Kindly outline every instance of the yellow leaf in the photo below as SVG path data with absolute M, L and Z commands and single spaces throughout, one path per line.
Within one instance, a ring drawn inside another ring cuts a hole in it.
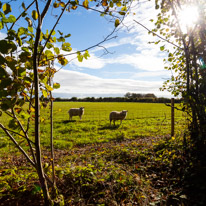
M 32 17 L 35 21 L 36 20 L 38 19 L 38 15 L 37 11 L 33 10 L 32 13 Z
M 89 4 L 88 0 L 86 0 L 83 2 L 83 6 L 87 9 L 88 9 L 88 4 Z
M 107 6 L 108 5 L 107 0 L 103 0 L 102 2 L 102 6 Z
M 35 110 L 32 106 L 30 109 L 31 112 L 35 112 Z

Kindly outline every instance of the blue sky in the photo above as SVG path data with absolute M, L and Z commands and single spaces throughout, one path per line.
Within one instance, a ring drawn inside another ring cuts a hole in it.
M 167 54 L 160 52 L 159 45 L 148 44 L 149 41 L 155 41 L 154 37 L 148 34 L 146 30 L 133 21 L 135 19 L 151 29 L 154 27 L 149 20 L 156 17 L 154 6 L 154 2 L 149 2 L 141 0 L 133 4 L 131 14 L 124 18 L 123 25 L 119 26 L 117 32 L 113 34 L 116 38 L 101 44 L 110 52 L 106 55 L 103 55 L 105 51 L 102 47 L 96 47 L 89 50 L 90 58 L 81 62 L 75 59 L 76 55 L 68 56 L 68 60 L 74 59 L 68 65 L 61 69 L 55 76 L 54 81 L 61 84 L 60 89 L 54 91 L 54 97 L 93 97 L 124 96 L 127 92 L 142 93 L 153 93 L 157 96 L 171 97 L 170 93 L 158 91 L 162 84 L 166 80 L 172 75 L 169 71 L 165 70 L 163 60 Z M 67 39 L 74 51 L 85 49 L 98 43 L 114 30 L 114 22 L 110 19 L 106 17 L 100 17 L 99 13 L 81 8 L 65 14 L 58 25 L 56 29 L 61 31 L 65 34 L 71 33 L 71 37 Z M 51 11 L 48 13 L 49 17 L 44 21 L 43 30 L 50 29 L 54 22 L 54 18 L 50 16 Z M 59 65 L 55 63 L 55 67 L 58 69 Z M 56 14 L 54 9 L 53 14 Z M 0 37 L 3 37 L 2 32 Z

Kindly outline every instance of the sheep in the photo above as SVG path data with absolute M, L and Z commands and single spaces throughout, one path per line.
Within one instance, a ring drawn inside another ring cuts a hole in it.
M 70 118 L 68 119 L 72 120 L 72 117 L 75 116 L 79 116 L 81 121 L 82 116 L 84 113 L 84 107 L 79 107 L 81 108 L 72 108 L 68 111 Z
M 121 120 L 120 126 L 122 124 L 122 120 L 125 119 L 128 111 L 126 110 L 124 110 L 120 112 L 114 111 L 111 112 L 109 117 L 110 119 L 110 127 L 111 125 L 112 119 L 114 123 L 115 126 L 115 121 L 117 120 Z

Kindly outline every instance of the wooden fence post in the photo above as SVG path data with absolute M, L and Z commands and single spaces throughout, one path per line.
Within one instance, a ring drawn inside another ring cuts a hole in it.
M 174 136 L 174 98 L 171 98 L 171 136 Z

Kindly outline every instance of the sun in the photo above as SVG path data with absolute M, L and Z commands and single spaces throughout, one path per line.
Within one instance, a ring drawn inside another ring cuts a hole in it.
M 197 22 L 199 17 L 198 8 L 195 6 L 184 6 L 186 7 L 182 7 L 181 11 L 179 12 L 178 17 L 181 29 L 183 33 L 187 33 L 190 29 L 194 28 L 194 27 Z

